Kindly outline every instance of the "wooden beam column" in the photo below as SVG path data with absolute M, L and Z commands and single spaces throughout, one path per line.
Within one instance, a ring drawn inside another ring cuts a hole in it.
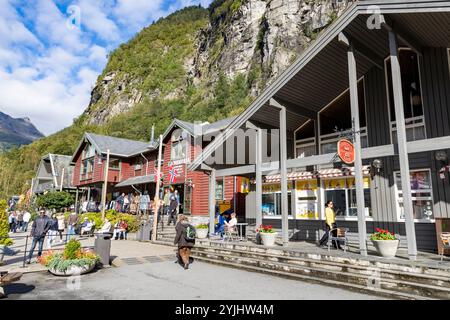
M 215 230 L 215 204 L 216 206 L 215 199 L 216 179 L 216 170 L 214 169 L 210 171 L 209 184 L 209 221 L 209 231 L 210 237 L 212 236 Z
M 259 228 L 262 223 L 262 161 L 263 163 L 262 154 L 262 129 L 258 128 L 256 132 L 256 161 L 255 165 L 256 171 L 255 169 L 256 179 L 256 203 L 255 207 L 256 221 L 256 228 Z
M 367 237 L 365 214 L 364 191 L 364 186 L 362 164 L 360 128 L 359 109 L 358 93 L 357 74 L 355 54 L 353 46 L 350 42 L 347 52 L 348 63 L 349 83 L 350 92 L 351 114 L 353 125 L 354 134 L 353 141 L 355 149 L 355 159 L 354 163 L 355 173 L 355 182 L 357 206 L 358 224 L 358 228 L 359 248 L 361 256 L 367 256 L 366 235 Z
M 289 237 L 288 232 L 289 232 L 288 191 L 287 166 L 287 141 L 286 114 L 286 110 L 283 106 L 280 110 L 280 161 L 281 187 L 281 201 L 282 223 L 282 232 L 283 246 L 287 246 L 289 242 Z
M 413 211 L 409 163 L 406 134 L 403 97 L 402 90 L 402 85 L 400 65 L 398 55 L 398 50 L 397 35 L 392 29 L 389 33 L 389 42 L 391 63 L 392 83 L 392 90 L 394 98 L 394 102 L 396 121 L 399 161 L 400 167 L 401 181 L 403 200 L 403 207 L 405 215 L 405 223 L 408 248 L 408 253 L 410 260 L 416 260 L 417 254 L 417 247 Z

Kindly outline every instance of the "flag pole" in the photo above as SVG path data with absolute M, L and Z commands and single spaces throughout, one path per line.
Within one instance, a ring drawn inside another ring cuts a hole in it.
M 160 180 L 161 174 L 161 165 L 162 155 L 163 137 L 164 136 L 160 135 L 159 147 L 158 164 L 157 174 L 156 189 L 154 201 L 154 211 L 153 226 L 152 237 L 152 241 L 156 241 L 157 223 L 158 213 L 160 205 L 159 193 L 161 178 Z

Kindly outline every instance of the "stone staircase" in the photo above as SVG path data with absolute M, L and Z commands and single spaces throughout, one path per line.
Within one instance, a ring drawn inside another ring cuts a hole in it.
M 411 300 L 422 299 L 450 299 L 450 270 L 435 267 L 413 266 L 406 263 L 394 263 L 386 261 L 375 261 L 325 253 L 311 253 L 281 248 L 271 248 L 245 243 L 231 243 L 218 241 L 198 240 L 192 252 L 193 257 L 199 261 L 251 271 L 325 285 L 337 287 L 344 289 L 377 295 L 395 299 L 406 299 Z M 165 241 L 163 235 L 157 243 L 167 245 L 173 245 L 173 237 L 170 241 Z
M 162 241 L 169 244 L 173 244 L 174 239 L 176 234 L 175 227 L 172 222 L 171 226 L 167 226 L 168 218 L 169 217 L 165 216 L 164 215 L 163 220 L 164 225 L 163 226 L 160 222 L 158 225 L 157 230 L 157 239 L 158 241 Z

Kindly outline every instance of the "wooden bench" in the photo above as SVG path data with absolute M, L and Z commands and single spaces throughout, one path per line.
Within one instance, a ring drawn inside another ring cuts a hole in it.
M 23 274 L 18 272 L 15 272 L 11 273 L 7 273 L 3 275 L 1 275 L 0 280 L 0 298 L 4 298 L 5 296 L 3 286 L 20 280 Z

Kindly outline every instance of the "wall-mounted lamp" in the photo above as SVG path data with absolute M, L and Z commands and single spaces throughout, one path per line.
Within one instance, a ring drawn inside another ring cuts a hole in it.
M 447 153 L 445 151 L 441 150 L 435 152 L 435 158 L 437 161 L 446 162 L 448 159 Z
M 370 174 L 372 179 L 373 179 L 375 175 L 379 174 L 382 168 L 383 164 L 381 160 L 379 159 L 374 159 L 372 162 L 370 170 Z

